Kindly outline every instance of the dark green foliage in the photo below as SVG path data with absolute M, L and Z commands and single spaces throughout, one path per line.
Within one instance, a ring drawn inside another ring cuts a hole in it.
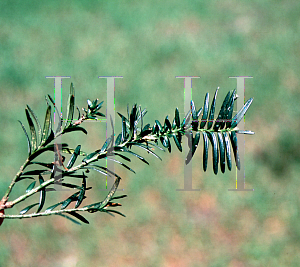
M 32 151 L 35 151 L 37 146 L 37 137 L 35 127 L 29 113 L 28 109 L 25 109 L 25 111 L 28 122 L 30 128 L 31 136 L 31 147 Z
M 54 107 L 56 113 L 56 115 L 57 113 L 60 118 L 59 122 L 58 120 L 58 125 L 56 131 L 55 129 L 55 134 L 59 133 L 61 130 L 63 119 L 62 115 L 59 115 L 60 113 L 55 105 L 55 103 L 51 96 L 48 93 L 47 97 L 48 95 L 48 98 Z
M 197 132 L 194 139 L 193 140 L 192 147 L 191 151 L 192 149 L 192 156 L 193 156 L 198 146 L 200 138 L 200 132 Z
M 175 133 L 172 135 L 176 145 L 180 152 L 182 152 L 181 140 L 182 139 L 178 137 L 180 136 L 181 136 L 179 132 L 178 136 L 177 138 L 177 135 Z
M 24 126 L 20 120 L 19 122 L 21 125 L 27 140 L 28 148 L 28 154 L 31 155 L 31 144 L 26 130 Z
M 17 180 L 16 178 L 16 182 L 26 179 L 30 179 L 34 180 L 34 178 L 32 177 L 21 176 L 20 178 L 19 176 Z
M 214 127 L 214 131 L 218 131 L 218 129 L 223 129 L 224 125 L 225 124 L 223 120 L 226 120 L 228 112 L 228 107 L 230 99 L 230 92 L 228 92 L 224 100 L 220 110 L 216 121 Z
M 212 127 L 213 123 L 215 108 L 217 93 L 219 88 L 217 88 L 217 89 L 214 96 L 211 106 L 209 115 L 209 119 L 207 125 L 207 129 L 210 129 Z
M 207 134 L 206 132 L 202 132 L 204 145 L 203 148 L 203 170 L 206 171 L 207 169 L 208 153 L 208 139 Z
M 28 212 L 30 209 L 39 204 L 40 203 L 36 203 L 31 205 L 30 205 L 25 208 L 24 209 L 20 211 L 21 216 L 22 215 Z
M 33 189 L 36 183 L 36 181 L 34 181 L 27 187 L 26 192 L 27 193 Z
M 65 128 L 69 126 L 72 122 L 74 113 L 74 106 L 75 96 L 75 92 L 74 88 L 73 83 L 71 83 L 70 88 L 70 92 L 68 101 L 67 110 L 67 114 L 66 116 L 67 120 L 65 124 Z
M 76 224 L 81 225 L 77 220 L 75 220 L 72 218 L 62 213 L 58 213 L 54 215 L 58 215 L 61 216 L 71 221 Z
M 54 209 L 58 206 L 62 204 L 62 202 L 55 204 L 47 208 L 45 211 L 46 212 L 52 211 Z
M 208 132 L 208 136 L 210 141 L 212 145 L 213 164 L 213 170 L 216 175 L 218 171 L 218 146 L 216 137 L 214 132 Z
M 50 129 L 51 131 L 51 106 L 48 105 L 45 118 L 43 130 L 41 143 L 43 143 L 47 140 L 49 132 Z
M 54 144 L 49 144 L 51 145 L 44 146 L 39 149 L 33 153 L 28 157 L 30 161 L 32 160 L 41 154 L 47 151 L 54 151 Z M 68 146 L 68 144 L 63 143 L 62 145 L 61 143 L 62 149 L 69 147 Z
M 232 120 L 231 127 L 231 128 L 235 128 L 241 120 L 247 111 L 251 104 L 253 100 L 253 98 L 250 98 L 245 104 L 242 109 L 238 112 Z
M 209 147 L 211 143 L 213 172 L 217 175 L 219 163 L 222 174 L 226 168 L 226 160 L 228 169 L 231 170 L 232 164 L 231 148 L 233 152 L 237 168 L 240 169 L 240 161 L 238 151 L 237 133 L 248 134 L 254 134 L 250 131 L 239 131 L 237 126 L 251 105 L 253 98 L 249 99 L 241 110 L 232 118 L 234 103 L 236 97 L 235 90 L 228 92 L 218 113 L 217 119 L 214 121 L 218 88 L 215 93 L 209 109 L 209 93 L 205 95 L 204 106 L 197 111 L 195 103 L 191 101 L 191 109 L 181 121 L 178 108 L 175 109 L 175 115 L 172 123 L 167 115 L 163 125 L 156 119 L 152 127 L 149 123 L 144 126 L 144 117 L 148 111 L 135 104 L 130 111 L 127 105 L 127 118 L 119 113 L 122 128 L 120 133 L 115 136 L 114 130 L 101 147 L 90 153 L 83 152 L 80 144 L 74 149 L 64 143 L 60 144 L 61 151 L 57 151 L 59 146 L 54 141 L 58 136 L 76 131 L 87 132 L 80 124 L 86 120 L 96 120 L 97 116 L 104 117 L 99 111 L 104 101 L 98 104 L 98 99 L 93 101 L 87 100 L 87 109 L 83 108 L 85 114 L 81 114 L 77 106 L 78 119 L 74 122 L 75 100 L 75 89 L 71 83 L 65 122 L 62 130 L 63 116 L 60 116 L 59 124 L 54 133 L 52 129 L 52 108 L 48 101 L 52 103 L 54 110 L 58 111 L 52 98 L 48 94 L 47 107 L 43 128 L 43 130 L 37 117 L 28 105 L 25 111 L 31 135 L 30 139 L 23 124 L 19 121 L 26 137 L 28 148 L 28 158 L 17 175 L 8 191 L 7 197 L 16 182 L 27 179 L 34 180 L 27 186 L 26 194 L 11 203 L 16 204 L 39 192 L 39 202 L 32 204 L 21 210 L 19 218 L 28 217 L 44 216 L 53 214 L 62 216 L 78 224 L 83 223 L 90 223 L 78 212 L 105 212 L 114 217 L 114 213 L 125 216 L 120 212 L 111 208 L 121 206 L 120 202 L 114 204 L 113 200 L 126 197 L 126 195 L 113 197 L 120 183 L 121 177 L 106 167 L 106 160 L 110 160 L 135 173 L 133 169 L 119 160 L 132 161 L 127 155 L 133 155 L 145 163 L 149 164 L 144 157 L 132 151 L 133 147 L 139 148 L 161 160 L 160 156 L 154 152 L 154 147 L 164 151 L 159 145 L 159 143 L 171 153 L 171 140 L 173 139 L 178 150 L 182 152 L 183 135 L 188 138 L 189 151 L 187 151 L 186 164 L 190 162 L 203 139 L 203 171 L 207 170 Z M 79 207 L 87 197 L 85 192 L 93 187 L 87 187 L 87 174 L 91 171 L 95 171 L 105 176 L 113 177 L 115 182 L 104 200 L 83 207 Z M 43 210 L 46 201 L 47 191 L 55 192 L 54 184 L 73 190 L 69 197 Z M 54 149 L 56 151 L 55 162 L 32 161 L 45 152 L 51 152 L 53 158 Z M 64 165 L 64 157 L 61 153 L 71 154 L 68 164 Z M 25 215 L 30 209 L 38 204 L 36 213 Z M 24 169 L 28 166 L 42 166 L 42 169 L 35 168 L 28 171 Z M 37 176 L 40 184 L 36 187 L 36 180 Z M 72 202 L 75 202 L 74 208 L 69 208 Z M 112 129 L 115 128 L 110 117 Z M 65 179 L 71 180 L 74 182 L 66 182 Z M 49 174 L 50 178 L 43 178 Z M 77 183 L 81 179 L 81 185 Z
M 92 102 L 88 99 L 87 101 L 88 105 L 88 107 L 87 109 L 83 108 L 84 112 L 85 110 L 86 116 L 85 114 L 86 119 L 96 119 L 98 115 L 99 116 L 104 117 L 106 116 L 104 114 L 99 112 L 100 108 L 101 108 L 104 101 L 100 102 L 102 103 L 96 104 L 98 103 L 98 99 L 97 99 Z
M 236 163 L 237 168 L 240 170 L 240 161 L 238 151 L 238 145 L 236 133 L 233 130 L 230 134 L 230 139 L 232 144 L 232 148 L 233 150 Z
M 87 224 L 89 224 L 89 223 L 83 216 L 79 214 L 74 211 L 70 211 L 72 212 L 66 212 L 69 214 L 73 216 L 83 222 Z
M 220 162 L 221 172 L 224 173 L 225 171 L 225 148 L 224 143 L 223 136 L 221 132 L 216 133 L 218 134 L 218 138 L 220 153 Z
M 80 192 L 77 192 L 75 193 L 68 198 L 62 203 L 61 208 L 62 210 L 66 208 L 71 202 L 76 201 L 78 200 L 78 196 Z
M 162 160 L 158 155 L 151 150 L 150 149 L 147 145 L 134 143 L 135 142 L 132 142 L 127 144 L 132 146 L 133 145 L 141 148 L 145 150 L 149 153 L 153 155 L 157 158 L 161 160 Z
M 191 110 L 180 124 L 179 113 L 177 107 L 175 110 L 175 115 L 172 126 L 169 125 L 166 127 L 167 131 L 162 127 L 158 120 L 156 120 L 152 128 L 152 136 L 161 141 L 162 145 L 171 151 L 171 146 L 169 137 L 173 137 L 176 146 L 182 153 L 181 137 L 184 133 L 188 137 L 189 141 L 190 151 L 187 153 L 186 164 L 188 164 L 192 158 L 199 144 L 201 133 L 203 136 L 203 170 L 206 171 L 208 159 L 209 143 L 212 145 L 212 156 L 213 170 L 216 175 L 218 172 L 218 166 L 220 161 L 220 169 L 223 174 L 225 171 L 225 158 L 226 156 L 228 170 L 231 170 L 231 146 L 233 151 L 237 168 L 240 167 L 237 142 L 236 133 L 249 134 L 254 134 L 250 131 L 240 131 L 235 128 L 245 114 L 252 102 L 252 98 L 247 101 L 242 109 L 238 112 L 236 116 L 232 119 L 233 108 L 236 97 L 235 90 L 227 93 L 221 107 L 216 120 L 214 120 L 214 116 L 215 112 L 217 95 L 219 88 L 217 88 L 209 110 L 209 93 L 206 94 L 203 107 L 196 111 L 196 107 L 193 101 L 191 101 Z M 188 128 L 191 124 L 191 130 L 197 133 L 187 135 L 186 131 Z M 190 115 L 193 121 L 189 124 Z M 199 118 L 202 112 L 203 111 L 201 119 Z
M 230 142 L 228 136 L 229 135 L 225 132 L 222 132 L 223 137 L 226 149 L 226 153 L 227 163 L 228 169 L 231 170 L 231 155 Z
M 175 110 L 175 119 L 176 127 L 179 128 L 180 126 L 180 120 L 179 111 L 177 107 Z
M 67 169 L 71 168 L 74 164 L 77 158 L 80 154 L 81 145 L 78 145 L 74 151 L 67 165 Z
M 100 151 L 100 153 L 106 151 L 107 150 L 109 145 L 110 145 L 112 141 L 112 137 L 109 137 L 105 142 L 102 147 Z
M 203 113 L 200 125 L 200 128 L 203 129 L 205 127 L 207 118 L 208 117 L 209 101 L 209 93 L 207 93 L 205 97 L 204 104 Z
M 45 187 L 42 187 L 40 191 L 40 195 L 39 206 L 37 212 L 37 213 L 41 211 L 44 205 L 46 196 L 46 192 Z M 39 180 L 40 186 L 43 182 L 44 184 L 44 180 L 42 176 L 40 174 L 39 176 Z
M 115 150 L 122 152 L 126 152 L 130 153 L 130 154 L 135 156 L 145 163 L 149 165 L 149 163 L 141 156 L 131 151 L 124 147 L 123 148 L 115 147 Z
M 86 189 L 86 179 L 87 178 L 83 177 L 82 186 L 80 189 L 80 190 L 77 201 L 75 205 L 75 208 L 78 208 L 82 202 L 84 198 Z
M 63 133 L 71 132 L 76 131 L 81 131 L 86 134 L 87 134 L 86 128 L 85 130 L 83 127 L 77 126 L 68 126 L 68 128 L 65 128 L 63 131 Z

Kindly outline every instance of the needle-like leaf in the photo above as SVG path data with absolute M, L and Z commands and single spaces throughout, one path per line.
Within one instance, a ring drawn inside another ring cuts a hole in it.
M 176 127 L 179 128 L 180 128 L 180 117 L 178 108 L 176 108 L 175 111 L 175 119 Z
M 83 216 L 79 214 L 74 211 L 70 211 L 72 212 L 66 212 L 69 214 L 73 216 L 78 219 L 84 223 L 89 224 L 89 223 Z
M 208 117 L 209 101 L 209 93 L 206 93 L 205 100 L 204 99 L 204 104 L 203 113 L 200 125 L 200 128 L 203 129 L 205 127 L 207 118 Z
M 233 130 L 230 134 L 230 138 L 232 146 L 232 147 L 234 154 L 237 168 L 238 168 L 239 171 L 240 169 L 240 160 L 238 150 L 238 143 L 236 134 Z
M 134 145 L 139 147 L 145 150 L 149 153 L 153 155 L 157 158 L 161 160 L 162 160 L 159 156 L 152 151 L 146 146 L 143 144 L 130 142 L 126 144 L 130 145 Z
M 115 180 L 115 181 L 109 193 L 101 204 L 99 208 L 101 209 L 105 207 L 106 205 L 111 199 L 115 193 L 117 189 L 121 179 L 122 178 L 118 177 Z
M 218 134 L 219 147 L 220 155 L 220 162 L 221 172 L 224 173 L 225 171 L 225 152 L 223 136 L 221 132 L 216 133 Z
M 70 91 L 68 100 L 67 111 L 66 118 L 67 120 L 65 124 L 65 128 L 72 124 L 72 122 L 74 114 L 74 108 L 75 94 L 75 90 L 72 82 L 70 86 Z
M 101 153 L 105 151 L 106 151 L 112 140 L 112 137 L 111 137 L 107 138 L 107 139 L 103 145 L 99 153 Z
M 173 138 L 177 147 L 178 148 L 181 153 L 182 151 L 182 147 L 176 135 L 177 134 L 173 134 Z
M 207 133 L 203 131 L 202 133 L 203 137 L 204 144 L 203 149 L 203 170 L 206 171 L 207 169 L 208 153 L 208 140 Z
M 194 131 L 198 131 L 197 130 L 199 123 L 197 114 L 194 102 L 191 99 L 191 105 L 192 121 L 192 128 Z
M 44 187 L 40 190 L 40 194 L 39 205 L 38 209 L 36 213 L 39 213 L 42 209 L 45 203 L 46 193 L 45 187 Z M 39 174 L 39 180 L 40 186 L 43 182 L 44 184 L 44 180 L 43 177 Z
M 26 192 L 26 193 L 30 192 L 34 187 L 36 183 L 36 181 L 34 181 L 27 187 Z
M 222 129 L 226 123 L 222 121 L 227 118 L 227 107 L 230 100 L 230 92 L 228 92 L 223 102 L 217 118 L 214 125 L 214 131 L 218 131 L 218 129 Z
M 168 118 L 168 115 L 165 119 L 165 127 L 163 128 L 166 128 L 166 131 L 171 131 L 172 129 L 171 123 L 170 122 Z
M 38 128 L 38 132 L 37 136 L 38 134 L 38 138 L 37 140 L 39 146 L 41 144 L 39 143 L 41 140 L 41 133 L 42 129 L 41 131 L 41 126 L 38 119 L 37 118 L 37 117 L 30 107 L 27 105 L 27 107 L 32 117 L 33 117 L 36 124 Z
M 75 208 L 78 208 L 82 202 L 84 198 L 86 189 L 86 179 L 87 178 L 83 177 L 82 185 L 77 201 L 75 205 Z
M 147 161 L 141 156 L 133 152 L 126 148 L 125 147 L 121 148 L 116 147 L 115 150 L 116 150 L 129 153 L 140 159 L 140 160 L 149 165 L 149 162 Z
M 200 132 L 197 132 L 195 135 L 195 137 L 193 141 L 192 148 L 192 156 L 193 156 L 198 146 L 200 138 Z
M 68 169 L 72 167 L 74 164 L 78 156 L 79 154 L 80 156 L 80 153 L 81 145 L 78 145 L 74 151 L 74 152 L 71 157 L 67 165 L 67 167 Z
M 29 137 L 25 128 L 21 121 L 18 120 L 21 125 L 22 128 L 26 137 L 28 146 L 28 155 L 31 155 L 31 149 L 32 151 L 31 147 L 31 144 L 29 138 Z
M 37 146 L 37 137 L 35 127 L 29 113 L 28 109 L 26 107 L 25 111 L 29 126 L 31 134 L 31 146 L 33 151 L 35 151 Z
M 54 101 L 50 95 L 48 93 L 48 97 L 50 101 L 53 105 L 55 109 L 55 112 L 57 115 L 54 114 L 54 117 L 57 117 L 55 116 L 59 117 L 58 123 L 57 126 L 57 130 L 56 128 L 55 133 L 57 133 L 61 131 L 62 123 L 63 119 L 61 113 L 60 111 L 59 113 L 57 106 L 56 106 Z
M 231 171 L 232 164 L 231 161 L 231 155 L 230 142 L 228 136 L 226 132 L 222 132 L 223 137 L 225 142 L 226 152 L 227 165 L 229 170 Z
M 215 92 L 213 100 L 211 105 L 208 121 L 207 125 L 207 129 L 210 129 L 212 127 L 213 123 L 215 110 L 216 100 L 217 95 L 219 88 L 220 87 L 218 87 Z
M 76 131 L 81 131 L 86 134 L 87 134 L 87 132 L 85 128 L 78 126 L 69 126 L 69 127 L 64 129 L 63 132 L 64 133 L 66 133 Z
M 229 128 L 231 124 L 232 117 L 234 106 L 234 102 L 236 94 L 235 95 L 236 91 L 237 90 L 233 90 L 232 95 L 231 93 L 230 99 L 228 104 L 228 108 L 226 120 L 227 120 L 226 124 L 226 128 Z
M 43 145 L 45 141 L 46 141 L 49 134 L 49 132 L 51 124 L 51 107 L 52 106 L 48 105 L 45 117 L 44 125 L 43 130 L 41 144 Z
M 61 214 L 59 213 L 54 215 L 58 215 L 67 219 L 71 221 L 76 224 L 80 225 L 82 224 L 72 218 L 64 214 Z
M 231 127 L 232 129 L 235 128 L 244 116 L 251 104 L 253 100 L 253 98 L 249 98 L 251 99 L 248 99 L 244 106 L 240 110 L 235 116 L 232 120 Z
M 213 132 L 208 132 L 208 136 L 211 142 L 212 146 L 213 163 L 213 169 L 215 174 L 217 174 L 218 170 L 218 145 L 215 133 Z
M 63 202 L 61 206 L 61 208 L 62 210 L 66 208 L 70 203 L 77 200 L 77 195 L 78 197 L 79 192 L 77 192 L 75 193 L 68 198 L 64 201 Z
M 31 205 L 30 205 L 25 208 L 24 209 L 20 211 L 20 215 L 22 215 L 28 212 L 30 209 L 39 204 L 40 203 L 36 203 Z
M 136 172 L 125 164 L 113 158 L 111 158 L 107 157 L 108 160 L 111 160 L 119 164 L 129 170 L 133 172 L 134 173 Z
M 58 203 L 53 205 L 47 208 L 45 211 L 46 212 L 52 211 L 54 209 L 58 206 L 62 204 L 64 202 L 60 202 Z

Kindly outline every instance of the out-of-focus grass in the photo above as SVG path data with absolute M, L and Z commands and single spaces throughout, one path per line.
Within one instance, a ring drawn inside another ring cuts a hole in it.
M 45 110 L 44 95 L 53 93 L 53 81 L 44 76 L 72 76 L 63 80 L 63 99 L 65 104 L 70 81 L 73 80 L 76 90 L 76 104 L 83 107 L 87 98 L 106 100 L 106 82 L 97 76 L 124 76 L 116 81 L 115 98 L 116 111 L 126 114 L 126 105 L 140 104 L 149 110 L 145 118 L 151 125 L 156 118 L 162 121 L 167 114 L 173 119 L 176 106 L 183 112 L 183 81 L 174 76 L 202 76 L 193 81 L 193 99 L 198 107 L 202 106 L 206 91 L 213 94 L 216 87 L 221 86 L 217 101 L 218 108 L 227 91 L 236 87 L 235 81 L 228 76 L 254 76 L 246 81 L 245 98 L 254 97 L 254 101 L 246 117 L 246 128 L 256 132 L 255 136 L 246 136 L 246 188 L 254 188 L 255 192 L 227 192 L 236 185 L 234 172 L 214 176 L 210 160 L 207 174 L 202 171 L 202 141 L 193 161 L 193 188 L 201 188 L 201 192 L 179 192 L 175 190 L 183 187 L 183 169 L 184 155 L 180 154 L 172 143 L 172 154 L 158 152 L 163 158 L 162 162 L 141 152 L 151 162 L 148 167 L 134 157 L 130 166 L 137 171 L 136 176 L 120 168 L 116 169 L 123 178 L 120 186 L 128 196 L 119 210 L 128 216 L 125 218 L 94 214 L 89 215 L 90 225 L 79 227 L 61 218 L 43 218 L 5 221 L 1 227 L 0 266 L 250 266 L 298 266 L 300 233 L 299 220 L 299 113 L 299 44 L 299 19 L 300 5 L 298 1 L 187 1 L 71 1 L 12 1 L 1 1 L 0 61 L 0 112 L 1 116 L 0 161 L 1 178 L 0 193 L 4 193 L 12 178 L 26 157 L 26 141 L 17 119 L 26 122 L 24 110 L 27 103 L 43 121 Z M 79 133 L 68 142 L 82 145 L 89 151 L 101 146 L 105 137 L 105 123 L 90 123 L 88 128 L 90 139 Z M 93 173 L 88 181 L 95 191 L 90 193 L 87 201 L 98 201 L 105 195 L 96 189 L 105 186 L 105 178 Z M 14 197 L 24 191 L 27 183 L 14 187 Z M 22 209 L 25 203 L 14 208 L 15 213 Z M 117 130 L 120 122 L 116 117 Z

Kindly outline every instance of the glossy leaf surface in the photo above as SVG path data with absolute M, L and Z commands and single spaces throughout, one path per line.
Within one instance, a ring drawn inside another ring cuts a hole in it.
M 205 100 L 204 99 L 204 104 L 203 113 L 200 125 L 200 128 L 203 129 L 205 127 L 207 118 L 208 117 L 209 101 L 209 93 L 206 93 Z
M 30 209 L 39 204 L 40 203 L 36 203 L 31 205 L 30 205 L 25 208 L 24 209 L 20 211 L 20 215 L 22 215 L 28 212 Z
M 214 115 L 215 111 L 216 99 L 218 91 L 219 88 L 217 88 L 215 93 L 214 96 L 211 106 L 209 116 L 208 118 L 207 129 L 210 129 L 212 127 L 213 123 Z
M 45 203 L 46 193 L 45 187 L 44 187 L 40 190 L 40 194 L 39 205 L 38 209 L 36 213 L 39 213 L 42 209 Z M 44 180 L 42 176 L 40 174 L 39 176 L 39 180 L 40 186 L 43 182 L 44 184 Z

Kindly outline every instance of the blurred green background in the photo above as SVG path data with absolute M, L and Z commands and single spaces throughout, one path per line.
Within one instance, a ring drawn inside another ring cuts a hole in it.
M 53 79 L 45 79 L 45 76 L 72 76 L 63 80 L 63 105 L 65 109 L 70 82 L 74 83 L 76 91 L 76 104 L 80 107 L 86 106 L 86 98 L 106 100 L 106 81 L 97 76 L 124 76 L 116 80 L 115 109 L 126 115 L 126 106 L 138 103 L 149 110 L 144 120 L 152 124 L 156 118 L 162 122 L 167 114 L 172 120 L 176 106 L 182 112 L 184 107 L 183 80 L 174 76 L 202 76 L 193 80 L 193 98 L 197 108 L 203 105 L 205 92 L 212 94 L 220 86 L 217 102 L 218 110 L 227 92 L 235 88 L 236 81 L 228 76 L 254 76 L 246 81 L 245 98 L 255 97 L 247 114 L 245 128 L 255 132 L 255 136 L 245 136 L 246 188 L 254 188 L 254 192 L 228 192 L 228 188 L 235 188 L 235 171 L 213 175 L 211 159 L 206 174 L 202 170 L 202 141 L 193 161 L 193 188 L 201 188 L 200 192 L 179 192 L 175 190 L 183 187 L 183 171 L 184 155 L 177 151 L 172 140 L 173 153 L 156 152 L 163 158 L 162 162 L 138 150 L 150 163 L 149 167 L 133 157 L 130 166 L 136 171 L 136 175 L 116 165 L 116 172 L 123 178 L 120 185 L 128 197 L 120 201 L 124 206 L 117 208 L 128 217 L 88 214 L 89 225 L 79 226 L 57 216 L 20 220 L 5 220 L 0 229 L 0 266 L 173 266 L 228 266 L 232 267 L 255 266 L 300 266 L 299 164 L 300 154 L 299 136 L 300 126 L 299 62 L 300 2 L 295 0 L 285 1 L 198 1 L 194 0 L 136 1 L 0 1 L 0 112 L 1 116 L 0 149 L 1 197 L 27 156 L 26 139 L 17 120 L 21 120 L 27 127 L 24 109 L 28 103 L 43 123 L 46 107 L 44 96 L 53 93 Z M 74 147 L 80 143 L 87 152 L 100 148 L 105 140 L 105 122 L 85 124 L 89 134 L 86 138 L 81 132 L 62 140 Z M 87 184 L 94 187 L 84 204 L 93 203 L 104 198 L 105 177 L 92 173 Z M 14 188 L 12 199 L 23 193 L 29 183 L 24 181 Z M 27 205 L 24 201 L 6 213 L 15 214 Z M 116 131 L 120 130 L 120 119 L 116 116 Z M 67 197 L 71 192 L 60 192 L 60 197 Z M 56 201 L 58 196 L 49 195 L 49 199 Z

